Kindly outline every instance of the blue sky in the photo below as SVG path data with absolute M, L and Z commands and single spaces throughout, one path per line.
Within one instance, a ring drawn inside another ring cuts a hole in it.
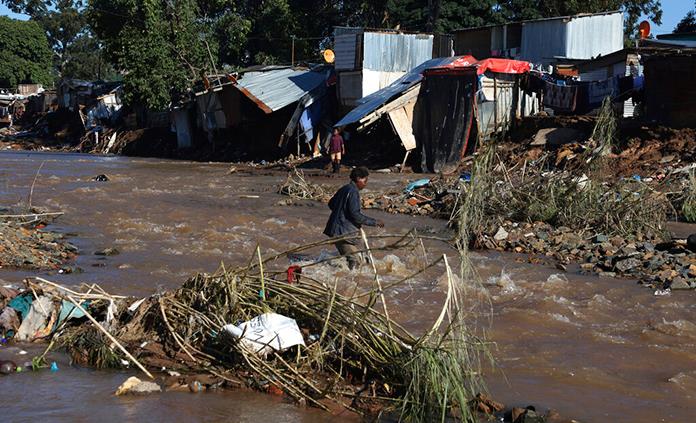
M 652 24 L 652 33 L 656 35 L 671 32 L 679 21 L 685 16 L 688 11 L 694 9 L 694 0 L 661 0 L 663 12 L 662 24 L 659 26 Z M 2 5 L 0 8 L 0 15 L 7 15 L 13 17 L 13 18 L 26 19 L 26 15 L 18 15 L 9 11 L 6 6 Z

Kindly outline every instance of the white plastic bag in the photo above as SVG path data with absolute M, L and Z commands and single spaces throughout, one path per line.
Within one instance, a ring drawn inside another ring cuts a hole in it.
M 266 355 L 273 350 L 282 351 L 296 345 L 305 345 L 302 334 L 295 320 L 275 313 L 265 313 L 237 326 L 232 324 L 224 325 L 222 329 L 237 339 L 241 338 L 240 342 L 246 347 L 260 355 Z

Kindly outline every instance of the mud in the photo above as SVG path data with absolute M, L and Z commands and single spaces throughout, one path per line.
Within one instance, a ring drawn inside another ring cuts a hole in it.
M 49 229 L 76 234 L 72 239 L 80 251 L 75 263 L 86 271 L 81 274 L 39 273 L 69 285 L 95 281 L 111 292 L 142 296 L 164 288 L 175 288 L 192 272 L 213 270 L 222 262 L 245 263 L 258 242 L 265 253 L 318 239 L 329 212 L 323 204 L 304 200 L 287 207 L 278 204 L 287 198 L 276 194 L 277 187 L 286 177 L 286 172 L 230 172 L 227 165 L 65 154 L 0 153 L 0 204 L 12 204 L 24 198 L 38 167 L 45 160 L 34 194 L 35 204 L 67 213 Z M 492 252 L 473 257 L 484 284 L 471 287 L 473 294 L 490 294 L 490 315 L 473 321 L 497 346 L 492 350 L 498 370 L 487 369 L 486 378 L 492 397 L 508 406 L 533 404 L 540 410 L 551 408 L 581 421 L 689 421 L 696 408 L 692 395 L 696 371 L 694 357 L 696 311 L 691 293 L 674 292 L 661 298 L 629 281 L 582 275 L 570 267 L 567 274 L 552 267 L 517 262 L 512 254 Z M 64 356 L 55 356 L 61 371 L 21 374 L 0 378 L 5 401 L 4 414 L 13 420 L 28 420 L 40 416 L 84 421 L 105 414 L 119 419 L 146 418 L 175 421 L 230 419 L 234 420 L 325 421 L 325 414 L 296 407 L 272 396 L 236 392 L 199 394 L 169 393 L 143 398 L 114 398 L 112 392 L 132 372 L 107 372 L 71 367 Z M 438 314 L 445 293 L 436 276 L 390 294 L 388 302 L 393 315 L 413 331 L 429 329 Z M 424 217 L 398 216 L 372 210 L 365 212 L 388 222 L 384 231 L 403 231 L 415 227 L 424 233 L 446 234 L 445 222 Z M 381 270 L 396 276 L 408 271 L 416 257 L 391 257 L 378 257 Z M 373 174 L 367 190 L 403 186 L 406 176 Z M 0 270 L 0 278 L 12 284 L 36 272 Z M 315 176 L 312 180 L 337 188 L 344 179 Z M 427 253 L 432 260 L 436 254 L 456 252 L 433 244 Z M 120 255 L 98 256 L 92 253 L 109 247 L 119 249 Z M 342 280 L 351 276 L 342 270 L 329 269 Z M 93 176 L 107 174 L 109 182 L 92 181 Z M 0 346 L 0 354 L 18 354 Z

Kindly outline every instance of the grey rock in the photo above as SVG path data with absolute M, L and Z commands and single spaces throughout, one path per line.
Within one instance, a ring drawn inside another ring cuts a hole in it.
M 495 235 L 494 236 L 494 240 L 499 241 L 501 241 L 507 239 L 509 235 L 509 234 L 502 226 L 500 227 L 499 227 Z
M 621 273 L 625 273 L 635 269 L 639 267 L 642 267 L 643 263 L 642 261 L 636 258 L 630 258 L 618 261 L 615 265 L 615 269 Z
M 115 248 L 107 248 L 94 252 L 95 255 L 106 256 L 112 256 L 120 254 L 119 250 Z
M 678 276 L 673 278 L 670 287 L 673 290 L 687 290 L 692 288 L 686 279 L 680 276 Z

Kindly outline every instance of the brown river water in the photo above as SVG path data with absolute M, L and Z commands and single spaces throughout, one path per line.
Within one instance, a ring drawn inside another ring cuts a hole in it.
M 487 294 L 490 301 L 482 307 L 490 316 L 477 320 L 478 327 L 496 345 L 492 352 L 497 366 L 486 370 L 485 380 L 493 397 L 509 406 L 533 405 L 542 410 L 552 408 L 565 417 L 585 422 L 691 422 L 696 409 L 696 310 L 694 292 L 677 292 L 661 297 L 631 281 L 560 272 L 553 267 L 518 263 L 519 256 L 509 254 L 479 253 L 472 258 L 484 284 L 469 287 L 472 298 Z M 163 289 L 174 289 L 195 272 L 213 272 L 222 261 L 229 265 L 246 263 L 258 242 L 264 253 L 279 252 L 299 244 L 319 240 L 329 210 L 322 204 L 308 202 L 282 207 L 276 189 L 286 176 L 283 172 L 228 173 L 229 165 L 69 154 L 2 152 L 0 156 L 0 206 L 25 201 L 38 168 L 43 164 L 33 194 L 33 205 L 66 212 L 51 228 L 68 234 L 81 253 L 75 264 L 85 271 L 66 275 L 38 271 L 39 275 L 63 284 L 97 283 L 111 293 L 144 296 Z M 347 416 L 332 417 L 320 411 L 301 408 L 274 396 L 245 392 L 192 394 L 168 392 L 147 397 L 129 398 L 113 397 L 113 391 L 132 371 L 99 371 L 71 366 L 65 355 L 53 354 L 61 370 L 24 373 L 0 378 L 3 421 L 34 421 L 40 417 L 55 421 L 203 421 L 306 422 L 354 420 Z M 442 265 L 409 284 L 389 290 L 389 313 L 416 334 L 429 328 L 439 313 L 444 297 Z M 386 228 L 368 231 L 372 234 L 402 233 L 414 227 L 420 231 L 446 235 L 445 222 L 431 219 L 387 214 L 369 209 L 366 213 L 386 221 Z M 404 276 L 427 260 L 420 251 L 378 254 L 377 265 L 386 281 Z M 311 270 L 347 287 L 357 278 L 370 278 L 368 269 L 352 276 L 340 265 L 322 265 Z M 373 174 L 367 189 L 392 185 L 403 186 L 409 176 Z M 455 259 L 456 252 L 440 242 L 428 242 L 427 251 L 430 260 L 443 253 Z M 0 269 L 0 280 L 18 284 L 26 276 L 38 273 Z M 19 347 L 0 347 L 0 359 L 30 357 L 37 347 L 24 346 L 30 354 L 18 357 Z M 117 247 L 120 254 L 102 259 L 92 253 L 106 247 Z M 315 181 L 339 186 L 345 179 L 316 176 Z M 91 179 L 100 173 L 110 176 L 110 182 L 96 182 Z M 334 253 L 329 247 L 315 253 Z

